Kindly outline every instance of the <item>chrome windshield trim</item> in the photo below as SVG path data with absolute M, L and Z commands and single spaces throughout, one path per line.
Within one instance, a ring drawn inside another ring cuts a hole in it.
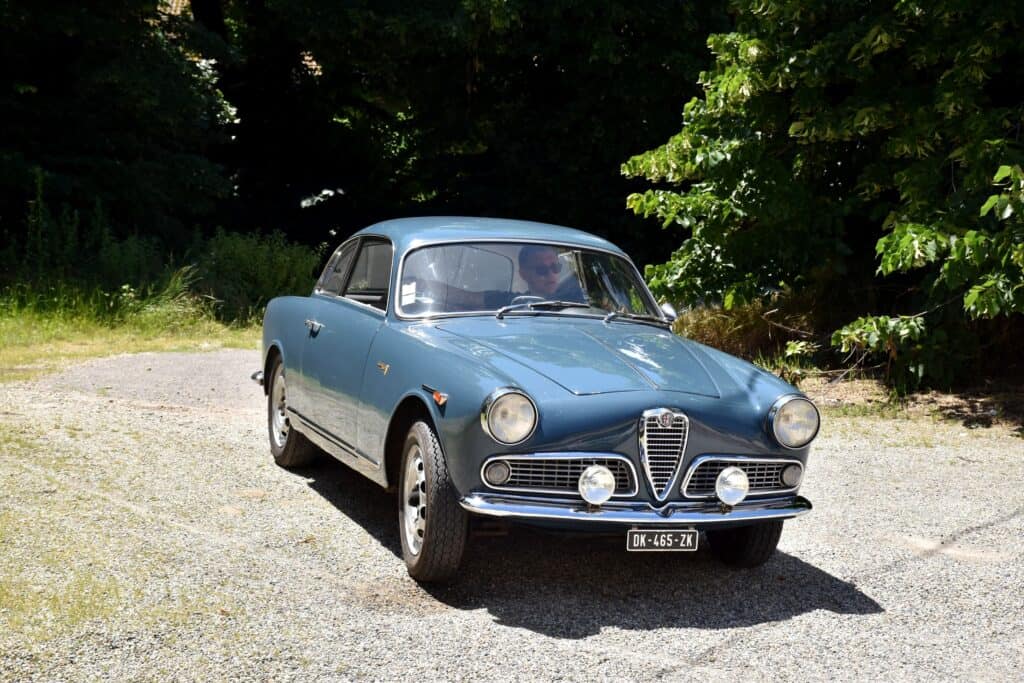
M 785 458 L 777 458 L 754 456 L 735 456 L 703 455 L 697 457 L 692 460 L 679 490 L 684 498 L 692 500 L 706 500 L 715 498 L 715 494 L 697 495 L 688 495 L 686 491 L 689 483 L 697 468 L 705 462 L 713 461 L 735 463 L 778 463 L 795 464 L 801 467 L 801 484 L 805 467 L 804 463 L 797 459 Z M 800 487 L 800 483 L 796 487 L 749 492 L 748 496 L 777 495 L 782 495 L 796 492 Z
M 810 512 L 813 506 L 806 498 L 796 496 L 791 498 L 745 502 L 732 508 L 716 505 L 704 505 L 696 508 L 692 503 L 670 504 L 656 509 L 647 503 L 624 502 L 608 503 L 596 508 L 577 501 L 545 501 L 532 498 L 474 493 L 460 499 L 460 506 L 472 513 L 486 516 L 510 519 L 592 523 L 674 525 L 707 525 L 744 523 L 797 517 Z
M 479 243 L 540 244 L 586 250 L 608 254 L 625 260 L 632 269 L 638 281 L 642 286 L 642 290 L 653 310 L 658 311 L 667 323 L 671 324 L 665 316 L 636 265 L 628 255 L 621 251 L 594 246 L 587 246 L 576 243 L 559 240 L 542 241 L 535 239 L 511 238 L 474 238 L 472 239 L 457 239 L 429 241 L 412 246 L 403 253 L 399 261 L 399 267 L 394 275 L 393 288 L 397 291 L 400 285 L 405 266 L 405 262 L 409 255 L 423 248 L 456 244 L 472 244 Z M 498 310 L 464 312 L 410 316 L 402 314 L 400 300 L 396 299 L 393 312 L 396 319 L 404 321 L 425 321 L 445 317 L 493 314 Z
M 624 462 L 629 468 L 633 483 L 633 488 L 629 493 L 612 494 L 612 498 L 627 498 L 636 496 L 639 492 L 637 472 L 635 467 L 630 459 L 620 454 L 593 452 L 557 452 L 547 453 L 542 452 L 538 453 L 512 454 L 493 456 L 484 461 L 480 469 L 480 478 L 483 485 L 495 491 L 532 493 L 565 494 L 570 492 L 562 490 L 533 487 L 513 488 L 501 486 L 496 487 L 489 484 L 483 474 L 488 464 L 501 460 L 587 460 L 591 459 L 614 460 Z M 576 502 L 582 501 L 582 497 L 576 496 Z

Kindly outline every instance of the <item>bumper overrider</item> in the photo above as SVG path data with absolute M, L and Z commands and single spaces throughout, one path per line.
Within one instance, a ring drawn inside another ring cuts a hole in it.
M 783 520 L 797 517 L 811 511 L 812 506 L 809 500 L 800 496 L 746 501 L 731 507 L 715 502 L 696 503 L 692 502 L 669 503 L 657 508 L 645 502 L 611 501 L 600 506 L 593 506 L 581 501 L 546 499 L 500 493 L 485 493 L 475 492 L 462 498 L 459 503 L 465 510 L 478 515 L 524 521 L 549 522 L 575 527 L 597 524 L 657 526 L 661 525 L 706 527 L 749 524 L 769 520 Z

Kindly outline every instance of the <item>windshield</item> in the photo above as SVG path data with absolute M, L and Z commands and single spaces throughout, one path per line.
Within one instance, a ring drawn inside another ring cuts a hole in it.
M 605 315 L 612 312 L 627 315 L 662 317 L 646 287 L 628 260 L 612 254 L 584 249 L 538 243 L 499 243 L 482 242 L 428 246 L 412 252 L 406 257 L 401 277 L 397 309 L 402 316 L 424 317 L 442 314 L 497 311 L 510 306 L 536 313 L 540 308 L 530 309 L 528 304 L 546 301 L 556 301 L 579 306 L 561 305 L 558 310 L 572 314 Z

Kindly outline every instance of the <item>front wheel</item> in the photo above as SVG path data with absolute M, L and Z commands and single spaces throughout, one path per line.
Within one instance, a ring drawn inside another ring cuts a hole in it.
M 444 456 L 433 428 L 425 422 L 417 421 L 409 430 L 403 449 L 398 506 L 398 517 L 403 556 L 410 575 L 419 582 L 441 582 L 451 579 L 458 571 L 465 548 L 468 531 L 468 515 L 459 505 L 457 493 L 451 481 Z
M 275 361 L 270 374 L 270 383 L 268 387 L 268 428 L 271 451 L 277 465 L 286 468 L 292 468 L 307 465 L 314 461 L 319 455 L 319 449 L 303 435 L 292 428 L 287 409 L 287 391 L 283 361 L 279 356 Z
M 768 561 L 774 553 L 781 536 L 784 521 L 776 520 L 740 527 L 707 531 L 707 536 L 712 552 L 720 561 L 732 566 L 744 568 L 758 567 Z

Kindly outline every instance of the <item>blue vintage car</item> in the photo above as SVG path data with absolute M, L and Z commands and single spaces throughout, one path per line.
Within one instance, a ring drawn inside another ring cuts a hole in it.
M 419 581 L 445 581 L 457 572 L 474 518 L 497 518 L 561 529 L 623 533 L 627 551 L 693 551 L 704 537 L 714 554 L 729 564 L 748 567 L 764 563 L 776 549 L 784 520 L 809 512 L 811 504 L 797 494 L 820 418 L 814 405 L 792 386 L 746 362 L 671 333 L 671 307 L 659 307 L 627 255 L 604 239 L 566 227 L 510 220 L 432 217 L 386 221 L 359 231 L 335 251 L 309 297 L 280 297 L 269 302 L 263 322 L 263 369 L 253 374 L 267 395 L 270 447 L 277 464 L 287 468 L 305 465 L 324 451 L 381 485 L 397 491 L 397 514 L 403 553 L 410 574 Z

